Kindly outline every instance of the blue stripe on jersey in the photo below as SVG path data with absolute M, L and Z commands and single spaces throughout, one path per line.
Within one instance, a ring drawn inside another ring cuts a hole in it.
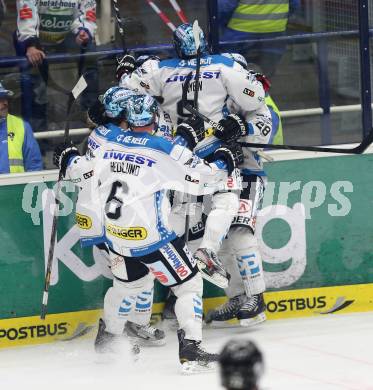
M 176 238 L 177 236 L 175 232 L 171 232 L 168 237 L 162 240 L 150 245 L 140 248 L 130 249 L 131 255 L 131 256 L 136 257 L 144 256 L 145 255 L 156 251 Z
M 254 135 L 254 128 L 252 124 L 253 123 L 248 123 L 246 127 L 247 127 L 248 131 L 248 135 Z
M 108 141 L 122 146 L 132 148 L 132 147 L 141 148 L 146 148 L 163 152 L 169 155 L 175 145 L 170 141 L 162 137 L 157 137 L 145 132 L 137 132 L 129 131 L 124 133 L 108 138 Z
M 159 68 L 196 68 L 196 60 L 195 58 L 187 60 L 178 59 L 177 57 L 172 59 L 162 60 L 159 64 Z M 205 66 L 212 65 L 222 64 L 229 67 L 233 67 L 235 62 L 231 59 L 227 57 L 220 55 L 211 55 L 207 56 L 205 55 L 201 57 L 201 67 Z
M 97 236 L 99 237 L 91 238 L 81 238 L 80 240 L 80 244 L 82 248 L 93 246 L 101 243 L 105 243 L 106 241 L 106 237 L 104 236 Z

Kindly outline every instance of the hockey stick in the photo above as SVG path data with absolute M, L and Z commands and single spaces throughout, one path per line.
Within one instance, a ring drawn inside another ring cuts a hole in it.
M 47 266 L 45 276 L 44 286 L 40 318 L 45 319 L 46 314 L 49 295 L 49 291 L 52 269 L 54 253 L 55 241 L 56 243 L 57 230 L 58 214 L 60 201 L 59 200 L 59 196 L 61 189 L 61 185 L 63 178 L 62 172 L 60 168 L 59 172 L 56 190 L 55 195 L 55 206 L 53 216 L 52 226 L 51 231 L 51 237 L 48 255 Z M 66 123 L 64 133 L 64 140 L 65 144 L 67 143 L 69 134 L 70 122 L 70 118 L 71 110 L 75 101 L 84 90 L 88 86 L 83 76 L 81 76 L 71 92 L 70 91 L 67 107 L 66 118 Z
M 198 19 L 193 24 L 193 33 L 197 52 L 196 63 L 196 69 L 195 84 L 193 104 L 197 111 L 198 109 L 198 97 L 199 87 L 200 69 L 201 61 L 200 38 L 200 28 L 198 24 Z M 185 223 L 184 232 L 185 232 L 184 236 L 184 240 L 187 245 L 189 238 L 189 230 L 190 220 L 189 211 L 190 197 L 188 194 L 187 199 L 187 205 Z M 183 87 L 182 92 L 182 100 L 184 103 L 187 102 L 187 96 L 188 88 L 184 89 Z M 187 77 L 185 84 L 188 83 L 188 87 L 192 76 L 192 71 Z
M 115 12 L 115 15 L 117 23 L 118 30 L 121 37 L 123 52 L 123 54 L 126 54 L 127 52 L 125 40 L 125 34 L 123 26 L 119 8 L 117 0 L 112 0 L 113 7 Z
M 345 154 L 360 154 L 364 152 L 373 142 L 373 128 L 369 134 L 365 137 L 359 145 L 355 147 L 350 149 L 344 148 L 334 148 L 318 146 L 308 146 L 288 145 L 284 145 L 266 144 L 256 143 L 240 142 L 241 145 L 246 147 L 261 148 L 267 148 L 285 150 L 294 150 L 316 152 L 332 153 Z M 197 110 L 188 103 L 187 100 L 183 100 L 184 108 L 192 114 L 199 117 L 209 124 L 211 128 L 215 129 L 219 129 L 220 131 L 224 131 L 224 128 L 218 123 L 212 120 Z M 189 86 L 191 77 L 188 76 L 183 86 L 183 93 L 184 89 L 188 91 Z
M 187 18 L 183 11 L 179 5 L 176 0 L 169 0 L 169 2 L 172 6 L 177 14 L 182 23 L 188 23 L 188 22 Z
M 175 25 L 174 25 L 164 12 L 160 10 L 158 6 L 152 1 L 150 0 L 146 0 L 148 4 L 157 14 L 166 25 L 173 31 L 176 29 Z

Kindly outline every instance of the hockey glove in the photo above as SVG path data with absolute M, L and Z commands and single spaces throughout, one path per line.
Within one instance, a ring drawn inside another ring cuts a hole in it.
M 219 121 L 219 125 L 221 125 L 224 130 L 215 129 L 214 135 L 218 138 L 227 142 L 235 141 L 237 139 L 243 136 L 247 135 L 246 122 L 242 116 L 238 114 L 229 114 L 226 118 Z
M 176 134 L 184 138 L 187 143 L 187 147 L 191 150 L 193 150 L 197 143 L 201 141 L 204 137 L 205 128 L 204 127 L 204 123 L 202 119 L 193 117 L 188 119 L 184 122 L 178 125 L 176 130 Z
M 129 74 L 133 72 L 136 68 L 136 61 L 134 57 L 130 55 L 127 54 L 121 57 L 117 57 L 116 77 L 119 82 L 124 74 Z
M 227 163 L 228 175 L 230 176 L 234 170 L 234 169 L 238 168 L 238 165 L 242 164 L 244 160 L 243 152 L 241 145 L 236 142 L 231 142 L 231 143 L 224 145 L 217 149 L 214 153 L 214 159 L 216 160 L 220 159 L 225 161 Z
M 63 176 L 64 177 L 65 177 L 67 166 L 70 159 L 71 158 L 75 156 L 79 156 L 80 154 L 78 150 L 73 144 L 72 142 L 67 142 L 56 147 L 53 156 L 53 163 L 60 169 Z
M 268 92 L 271 86 L 271 82 L 270 81 L 264 74 L 255 72 L 253 71 L 249 71 L 249 73 L 253 75 L 262 85 L 265 92 Z
M 105 114 L 105 108 L 103 104 L 99 101 L 98 100 L 88 109 L 87 114 L 87 125 L 92 128 L 94 128 L 98 126 L 105 125 L 107 122 L 107 118 Z

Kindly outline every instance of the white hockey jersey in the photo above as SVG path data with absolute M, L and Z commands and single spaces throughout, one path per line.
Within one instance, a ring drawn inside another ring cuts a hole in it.
M 217 122 L 229 113 L 238 113 L 244 116 L 247 122 L 248 133 L 246 137 L 242 137 L 240 141 L 245 142 L 268 143 L 272 132 L 272 121 L 270 112 L 265 103 L 265 94 L 262 84 L 251 74 L 246 71 L 243 67 L 233 60 L 221 55 L 212 55 L 201 58 L 201 68 L 200 79 L 198 84 L 199 92 L 198 100 L 200 112 L 213 120 Z M 181 99 L 182 93 L 182 86 L 188 74 L 193 71 L 192 80 L 195 78 L 196 59 L 187 60 L 172 59 L 162 61 L 152 60 L 146 61 L 143 65 L 130 75 L 123 76 L 120 85 L 141 92 L 164 97 L 162 108 L 169 113 L 174 125 L 186 119 L 191 114 L 184 111 Z M 246 174 L 264 175 L 262 163 L 254 148 L 244 148 L 244 163 L 240 165 L 241 173 Z M 200 142 L 194 150 L 196 154 L 203 158 L 214 152 L 222 143 L 213 134 L 212 129 L 207 129 L 207 137 Z M 191 81 L 188 93 L 188 99 L 192 101 L 197 83 Z
M 265 104 L 263 85 L 253 77 L 248 77 L 248 75 L 239 64 L 228 58 L 220 55 L 206 55 L 201 58 L 200 78 L 197 86 L 195 82 L 196 59 L 185 60 L 173 59 L 160 61 L 154 60 L 147 61 L 130 75 L 124 75 L 121 80 L 120 85 L 140 92 L 163 97 L 162 107 L 170 116 L 175 125 L 190 117 L 190 113 L 184 111 L 181 99 L 182 95 L 182 86 L 188 76 L 192 71 L 192 78 L 187 96 L 189 100 L 193 100 L 195 88 L 199 88 L 198 102 L 200 112 L 217 122 L 223 118 L 225 103 L 229 96 L 243 111 L 252 112 Z
M 86 225 L 86 236 L 88 240 L 99 236 L 100 229 L 98 225 L 93 229 L 93 218 L 89 215 L 92 203 L 99 204 L 99 211 L 94 217 L 96 222 L 101 219 L 108 243 L 117 252 L 127 256 L 141 256 L 156 250 L 176 237 L 169 220 L 170 206 L 166 191 L 170 189 L 197 195 L 210 194 L 224 187 L 227 179 L 227 171 L 219 170 L 215 164 L 208 164 L 194 155 L 188 149 L 159 137 L 152 136 L 146 133 L 122 134 L 99 149 L 93 159 L 77 157 L 71 161 L 68 170 L 68 175 L 75 180 L 90 180 L 89 185 L 85 185 L 80 193 L 81 201 L 79 216 Z
M 71 30 L 76 35 L 81 27 L 85 29 L 93 38 L 97 27 L 96 24 L 96 0 L 17 0 L 17 39 L 22 42 L 32 38 L 38 38 L 45 43 L 54 44 L 62 42 Z

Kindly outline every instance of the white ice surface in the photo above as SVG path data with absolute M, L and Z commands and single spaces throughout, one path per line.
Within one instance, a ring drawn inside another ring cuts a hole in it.
M 266 369 L 261 388 L 267 390 L 373 390 L 373 313 L 361 313 L 362 314 L 332 315 L 302 319 L 269 321 L 247 331 L 239 328 L 223 329 L 204 329 L 204 346 L 211 352 L 220 351 L 223 345 L 231 338 L 249 338 L 255 341 L 265 354 Z M 100 390 L 104 389 L 143 390 L 199 390 L 220 389 L 218 373 L 209 373 L 190 376 L 180 375 L 177 354 L 177 341 L 175 332 L 167 331 L 167 346 L 141 350 L 141 359 L 135 364 L 130 361 L 126 352 L 119 354 L 114 361 L 104 360 L 95 354 L 93 347 L 93 337 L 65 342 L 28 347 L 0 350 L 0 389 L 35 389 L 40 390 L 75 389 Z

